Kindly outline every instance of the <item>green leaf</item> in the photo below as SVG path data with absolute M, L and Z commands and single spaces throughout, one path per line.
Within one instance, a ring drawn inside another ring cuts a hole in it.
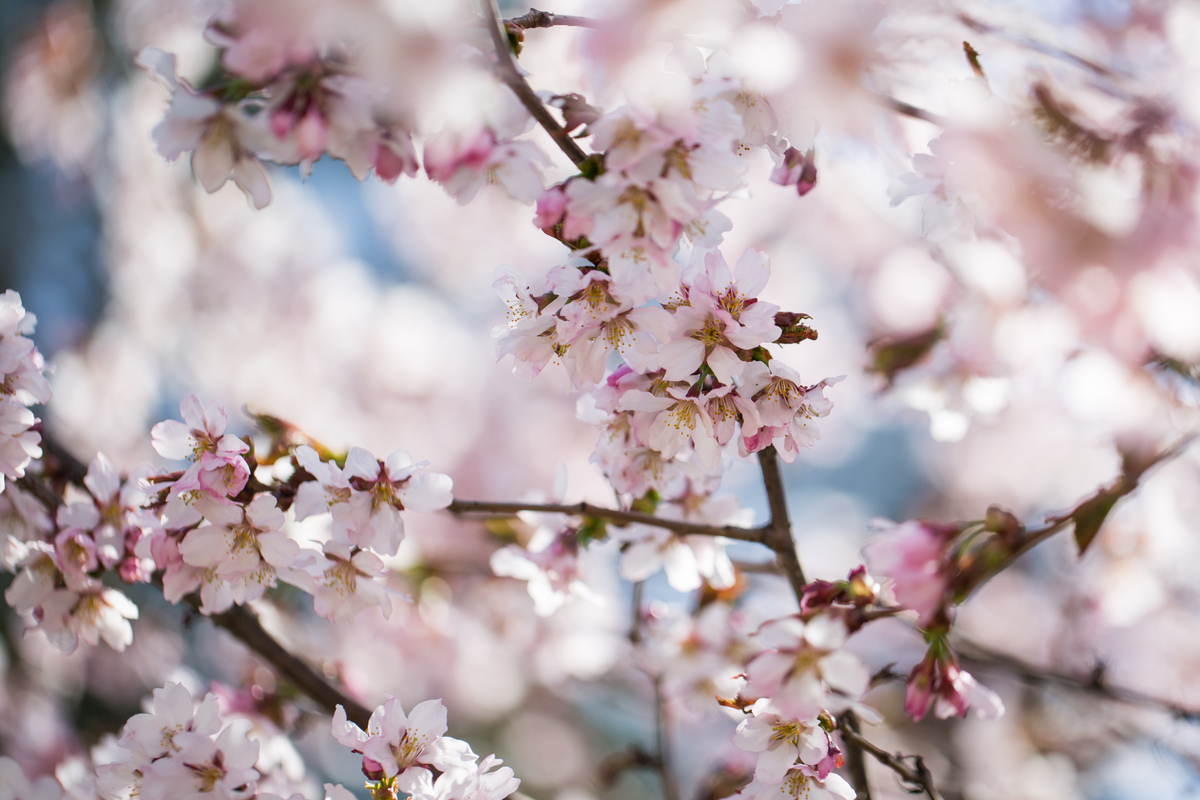
M 660 497 L 655 490 L 649 489 L 644 496 L 634 500 L 631 505 L 631 510 L 642 513 L 653 514 L 657 508 L 660 501 Z
M 607 522 L 601 518 L 591 517 L 587 517 L 577 532 L 577 541 L 580 546 L 585 547 L 594 541 L 602 540 L 607 537 Z
M 1081 557 L 1099 532 L 1108 515 L 1124 493 L 1116 488 L 1102 492 L 1080 504 L 1070 515 L 1074 523 L 1074 535 Z

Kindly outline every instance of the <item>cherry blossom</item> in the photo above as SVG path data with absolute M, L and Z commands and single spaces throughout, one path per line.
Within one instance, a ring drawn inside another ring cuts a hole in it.
M 259 494 L 244 508 L 226 505 L 206 498 L 197 501 L 197 506 L 209 524 L 191 530 L 179 544 L 179 551 L 184 563 L 202 570 L 213 570 L 217 579 L 229 582 L 232 601 L 241 604 L 260 598 L 267 588 L 275 586 L 277 578 L 282 574 L 285 578 L 291 575 L 301 547 L 283 532 L 284 514 L 276 506 L 276 498 L 268 494 Z
M 823 779 L 817 778 L 807 768 L 800 766 L 787 772 L 781 783 L 766 783 L 757 778 L 734 796 L 739 797 L 778 800 L 782 798 L 790 798 L 794 800 L 850 800 L 856 796 L 854 790 L 845 780 L 835 773 L 831 773 Z
M 383 563 L 377 555 L 368 550 L 359 550 L 343 542 L 329 541 L 324 544 L 323 553 L 300 564 L 309 575 L 312 581 L 297 576 L 295 580 L 313 593 L 315 611 L 331 620 L 348 621 L 366 606 L 378 606 L 386 617 L 391 613 L 391 602 L 386 587 L 377 580 L 386 574 Z
M 786 617 L 765 623 L 758 633 L 759 641 L 768 648 L 747 665 L 747 693 L 754 698 L 771 697 L 782 713 L 795 719 L 805 720 L 815 718 L 823 709 L 836 714 L 857 702 L 868 688 L 870 673 L 857 657 L 841 649 L 848 635 L 848 629 L 843 621 L 831 615 L 820 614 L 807 621 L 797 617 Z
M 973 709 L 977 716 L 987 719 L 994 719 L 1004 714 L 1004 706 L 998 695 L 977 682 L 972 675 L 959 667 L 956 659 L 944 643 L 935 642 L 924 659 L 916 666 L 910 674 L 905 696 L 905 711 L 916 720 L 921 720 L 932 704 L 936 718 L 942 719 L 954 716 L 966 716 L 968 709 Z
M 339 705 L 335 711 L 332 724 L 334 738 L 341 744 L 364 756 L 363 771 L 370 777 L 377 779 L 382 776 L 393 778 L 409 770 L 427 772 L 426 767 L 441 765 L 442 750 L 437 743 L 447 730 L 447 712 L 440 700 L 428 700 L 418 704 L 406 715 L 398 699 L 392 697 L 373 711 L 366 731 L 347 721 L 345 710 Z
M 245 800 L 255 795 L 256 781 L 262 776 L 254 767 L 259 751 L 259 744 L 234 725 L 223 725 L 216 696 L 210 693 L 197 704 L 191 693 L 180 684 L 169 683 L 154 693 L 150 712 L 132 717 L 126 724 L 117 743 L 124 752 L 115 759 L 97 767 L 97 791 L 107 800 L 132 795 L 153 796 L 183 800 Z
M 760 698 L 750 708 L 751 714 L 739 723 L 732 743 L 741 750 L 760 753 L 755 770 L 755 779 L 763 784 L 782 784 L 790 770 L 800 762 L 815 771 L 815 777 L 825 780 L 840 761 L 839 751 L 832 743 L 828 734 L 815 719 L 799 720 L 780 714 L 768 698 Z
M 206 492 L 218 498 L 235 495 L 242 490 L 249 478 L 249 466 L 242 456 L 249 451 L 249 445 L 231 434 L 225 433 L 227 421 L 224 409 L 214 401 L 203 407 L 195 395 L 189 395 L 181 401 L 180 409 L 183 422 L 168 420 L 155 425 L 151 433 L 155 449 L 165 458 L 176 460 L 192 460 L 192 464 L 172 487 L 173 494 L 195 496 Z
M 59 800 L 63 795 L 63 788 L 53 777 L 43 777 L 32 781 L 27 778 L 19 764 L 8 756 L 0 756 L 0 790 L 5 798 L 13 800 Z
M 897 602 L 918 612 L 918 624 L 929 626 L 947 601 L 946 595 L 949 578 L 946 548 L 952 538 L 959 532 L 957 527 L 911 520 L 896 525 L 884 522 L 881 534 L 868 542 L 862 550 L 873 573 L 891 579 Z
M 153 47 L 146 47 L 138 57 L 138 63 L 150 70 L 157 80 L 172 93 L 167 115 L 153 133 L 160 152 L 168 160 L 175 160 L 184 152 L 192 151 L 191 164 L 197 181 L 210 193 L 218 191 L 231 177 L 256 208 L 263 208 L 270 202 L 271 192 L 264 169 L 247 141 L 263 135 L 253 130 L 254 119 L 236 107 L 194 90 L 176 76 L 175 57 Z

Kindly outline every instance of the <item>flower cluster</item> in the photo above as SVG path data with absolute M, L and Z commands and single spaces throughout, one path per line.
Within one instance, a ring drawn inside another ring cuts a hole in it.
M 480 760 L 466 742 L 445 735 L 447 728 L 447 712 L 440 700 L 427 700 L 416 705 L 406 715 L 399 700 L 392 697 L 372 712 L 366 732 L 348 720 L 344 709 L 338 705 L 332 721 L 333 735 L 338 742 L 363 756 L 362 771 L 377 789 L 387 791 L 391 797 L 397 789 L 416 800 L 500 800 L 512 794 L 520 785 L 511 768 L 498 766 L 503 763 L 492 754 Z
M 968 710 L 974 709 L 976 715 L 985 718 L 995 718 L 1004 714 L 1004 705 L 997 694 L 977 682 L 972 675 L 959 667 L 957 659 L 943 638 L 935 637 L 925 658 L 914 668 L 909 677 L 905 698 L 905 711 L 919 722 L 932 706 L 936 717 L 942 719 L 954 716 L 966 716 Z
M 601 261 L 598 265 L 585 259 L 553 269 L 540 293 L 521 283 L 514 274 L 502 274 L 496 285 L 511 307 L 510 329 L 499 337 L 499 352 L 514 355 L 517 371 L 534 376 L 553 359 L 563 363 L 575 384 L 588 392 L 581 401 L 581 416 L 601 427 L 601 437 L 594 458 L 620 495 L 634 499 L 654 497 L 665 516 L 706 526 L 745 522 L 744 511 L 713 495 L 720 483 L 722 455 L 732 449 L 746 456 L 774 445 L 788 462 L 820 437 L 815 422 L 831 410 L 823 391 L 832 380 L 806 386 L 796 372 L 772 355 L 766 345 L 801 341 L 816 335 L 801 322 L 802 315 L 787 314 L 756 296 L 765 286 L 770 272 L 765 254 L 750 250 L 731 268 L 719 250 L 696 250 L 672 294 L 647 304 Z M 672 585 L 684 592 L 699 586 L 699 574 L 716 587 L 733 581 L 720 541 L 673 535 L 637 525 L 620 534 L 627 547 L 622 569 L 626 577 L 646 577 L 666 564 Z M 607 364 L 618 356 L 623 363 L 606 373 Z
M 864 613 L 876 606 L 878 587 L 864 569 L 858 566 L 844 581 L 817 581 L 809 585 L 801 598 L 801 614 L 766 621 L 754 635 L 761 650 L 750 658 L 744 673 L 745 685 L 737 699 L 722 702 L 747 714 L 739 724 L 732 743 L 740 750 L 757 754 L 753 779 L 736 797 L 853 798 L 854 790 L 832 770 L 843 765 L 842 753 L 832 736 L 836 719 L 851 711 L 870 721 L 878 721 L 878 714 L 861 702 L 870 685 L 870 672 L 858 658 L 842 648 L 847 640 L 865 621 Z
M 123 484 L 108 458 L 99 453 L 88 468 L 84 481 L 86 490 L 59 506 L 52 520 L 38 500 L 15 486 L 5 487 L 3 498 L 10 504 L 9 517 L 20 524 L 10 526 L 6 534 L 5 565 L 17 574 L 4 596 L 14 609 L 32 621 L 64 652 L 73 652 L 80 638 L 93 646 L 102 638 L 109 646 L 121 651 L 133 640 L 130 620 L 138 618 L 137 606 L 118 590 L 104 585 L 99 578 L 105 570 L 115 570 L 128 583 L 148 581 L 154 566 L 141 551 L 146 530 L 155 524 L 142 507 L 147 500 L 138 490 L 137 480 Z
M 831 739 L 830 733 L 817 718 L 803 720 L 782 713 L 765 697 L 750 706 L 750 715 L 739 724 L 732 743 L 741 750 L 758 754 L 753 781 L 738 793 L 738 797 L 801 797 L 811 800 L 822 798 L 852 798 L 856 795 L 849 784 L 832 770 L 842 764 L 841 752 Z
M 37 320 L 23 308 L 20 296 L 14 291 L 8 289 L 0 299 L 0 492 L 4 487 L 6 478 L 11 481 L 22 477 L 31 460 L 41 456 L 40 434 L 32 428 L 38 421 L 29 406 L 47 403 L 51 398 L 51 389 L 44 375 L 45 362 L 30 338 Z
M 249 442 L 228 433 L 225 411 L 215 402 L 204 407 L 194 395 L 181 401 L 182 421 L 167 420 L 153 427 L 152 442 L 163 457 L 190 461 L 185 470 L 161 473 L 144 466 L 124 481 L 103 453 L 94 458 L 80 487 L 70 486 L 53 519 L 35 497 L 10 484 L 1 496 L 8 509 L 4 564 L 17 575 L 5 596 L 9 603 L 64 651 L 71 652 L 80 638 L 93 645 L 100 639 L 120 651 L 133 640 L 129 621 L 138 617 L 138 609 L 123 593 L 100 582 L 105 571 L 114 571 L 126 583 L 146 583 L 160 577 L 165 598 L 176 603 L 195 593 L 201 613 L 212 614 L 259 599 L 281 580 L 313 595 L 315 611 L 331 619 L 346 620 L 368 605 L 390 612 L 391 604 L 382 557 L 395 555 L 405 532 L 400 511 L 428 512 L 450 504 L 452 481 L 398 450 L 381 462 L 359 447 L 351 450 L 342 463 L 322 460 L 310 446 L 296 447 L 291 481 L 265 484 L 250 476 L 256 463 Z M 328 513 L 331 519 L 329 538 L 316 548 L 295 538 L 288 521 L 288 510 L 297 520 Z
M 263 776 L 254 768 L 260 745 L 247 737 L 245 731 L 222 720 L 216 695 L 209 693 L 199 703 L 183 685 L 170 683 L 153 692 L 153 700 L 148 711 L 130 718 L 122 730 L 118 743 L 122 758 L 97 766 L 97 789 L 102 799 L 111 800 L 132 796 L 177 798 L 181 800 L 244 800 L 255 797 L 256 781 Z

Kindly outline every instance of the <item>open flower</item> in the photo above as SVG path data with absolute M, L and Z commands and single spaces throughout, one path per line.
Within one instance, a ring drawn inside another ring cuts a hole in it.
M 442 750 L 432 746 L 447 731 L 447 711 L 440 700 L 428 700 L 418 704 L 406 715 L 399 700 L 393 697 L 373 711 L 366 731 L 349 721 L 343 706 L 337 706 L 332 721 L 333 735 L 337 742 L 364 756 L 364 772 L 370 777 L 394 777 L 419 765 L 436 765 Z
M 174 495 L 206 492 L 219 498 L 235 495 L 244 487 L 249 478 L 249 465 L 242 456 L 250 449 L 248 444 L 235 436 L 225 433 L 227 421 L 224 409 L 214 401 L 203 407 L 196 395 L 192 394 L 182 399 L 180 406 L 183 422 L 168 420 L 156 424 L 151 431 L 153 445 L 159 454 L 166 458 L 177 460 L 191 459 L 192 464 L 172 487 Z

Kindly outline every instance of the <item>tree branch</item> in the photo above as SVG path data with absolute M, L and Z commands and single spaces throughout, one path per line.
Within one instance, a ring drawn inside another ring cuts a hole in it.
M 520 73 L 509 47 L 508 34 L 500 19 L 494 0 L 485 0 L 482 4 L 497 57 L 497 66 L 501 79 L 514 93 L 534 118 L 546 131 L 559 147 L 576 166 L 580 166 L 588 157 L 584 152 L 549 112 Z
M 662 528 L 682 534 L 694 534 L 724 537 L 754 543 L 765 543 L 766 528 L 745 528 L 733 526 L 719 526 L 695 524 L 682 520 L 674 520 L 643 513 L 606 508 L 583 502 L 572 504 L 545 504 L 518 502 L 492 502 L 455 499 L 446 510 L 456 514 L 467 514 L 480 513 L 498 516 L 513 516 L 522 511 L 569 514 L 606 519 L 622 525 L 640 524 Z
M 264 629 L 253 611 L 243 606 L 234 606 L 228 611 L 209 617 L 213 624 L 227 631 L 270 664 L 278 672 L 331 715 L 339 704 L 345 709 L 348 720 L 365 730 L 368 725 L 371 711 L 330 684 L 307 664 L 288 651 Z M 189 605 L 196 609 L 198 605 L 193 598 L 188 598 Z
M 1105 679 L 1102 663 L 1088 676 L 1079 676 L 1038 667 L 1009 654 L 993 650 L 964 637 L 956 636 L 953 645 L 956 652 L 965 660 L 981 668 L 999 670 L 1010 673 L 1031 684 L 1054 684 L 1077 691 L 1094 694 L 1109 700 L 1131 704 L 1151 706 L 1168 713 L 1176 719 L 1193 723 L 1200 722 L 1200 709 L 1189 707 L 1131 689 L 1110 685 Z
M 923 109 L 885 94 L 868 90 L 868 94 L 872 96 L 885 107 L 897 113 L 930 123 L 944 128 L 949 126 L 949 120 L 945 117 Z
M 843 715 L 838 721 L 838 728 L 845 743 L 868 753 L 880 763 L 894 771 L 904 784 L 908 784 L 903 788 L 912 792 L 922 792 L 931 800 L 944 800 L 935 787 L 932 776 L 921 757 L 915 755 L 891 754 L 869 741 L 856 730 L 857 725 L 851 723 L 852 713 Z
M 862 747 L 845 741 L 847 765 L 851 774 L 856 791 L 856 800 L 872 800 L 872 796 Z M 857 735 L 860 731 L 859 717 L 852 711 L 847 711 L 844 716 L 845 725 Z
M 1005 544 L 1003 556 L 997 560 L 978 559 L 954 576 L 953 589 L 960 603 L 996 575 L 1008 568 L 1027 552 L 1069 526 L 1073 526 L 1081 554 L 1099 531 L 1112 508 L 1139 487 L 1141 480 L 1146 473 L 1177 456 L 1197 439 L 1189 435 L 1165 449 L 1147 457 L 1137 457 L 1126 452 L 1122 456 L 1123 466 L 1122 473 L 1114 484 L 1099 489 L 1095 494 L 1081 502 L 1071 511 L 1048 518 L 1042 527 L 1030 529 L 1019 528 L 1014 534 L 1014 540 Z M 1088 525 L 1088 533 L 1081 540 L 1081 527 Z
M 761 541 L 776 553 L 781 567 L 787 576 L 799 603 L 802 598 L 807 584 L 792 535 L 784 486 L 779 468 L 776 450 L 773 445 L 757 453 L 763 478 L 771 517 L 770 523 L 764 527 L 765 536 Z
M 597 28 L 601 26 L 597 20 L 586 17 L 559 14 L 531 9 L 528 13 L 505 21 L 522 29 L 544 28 L 558 26 Z

